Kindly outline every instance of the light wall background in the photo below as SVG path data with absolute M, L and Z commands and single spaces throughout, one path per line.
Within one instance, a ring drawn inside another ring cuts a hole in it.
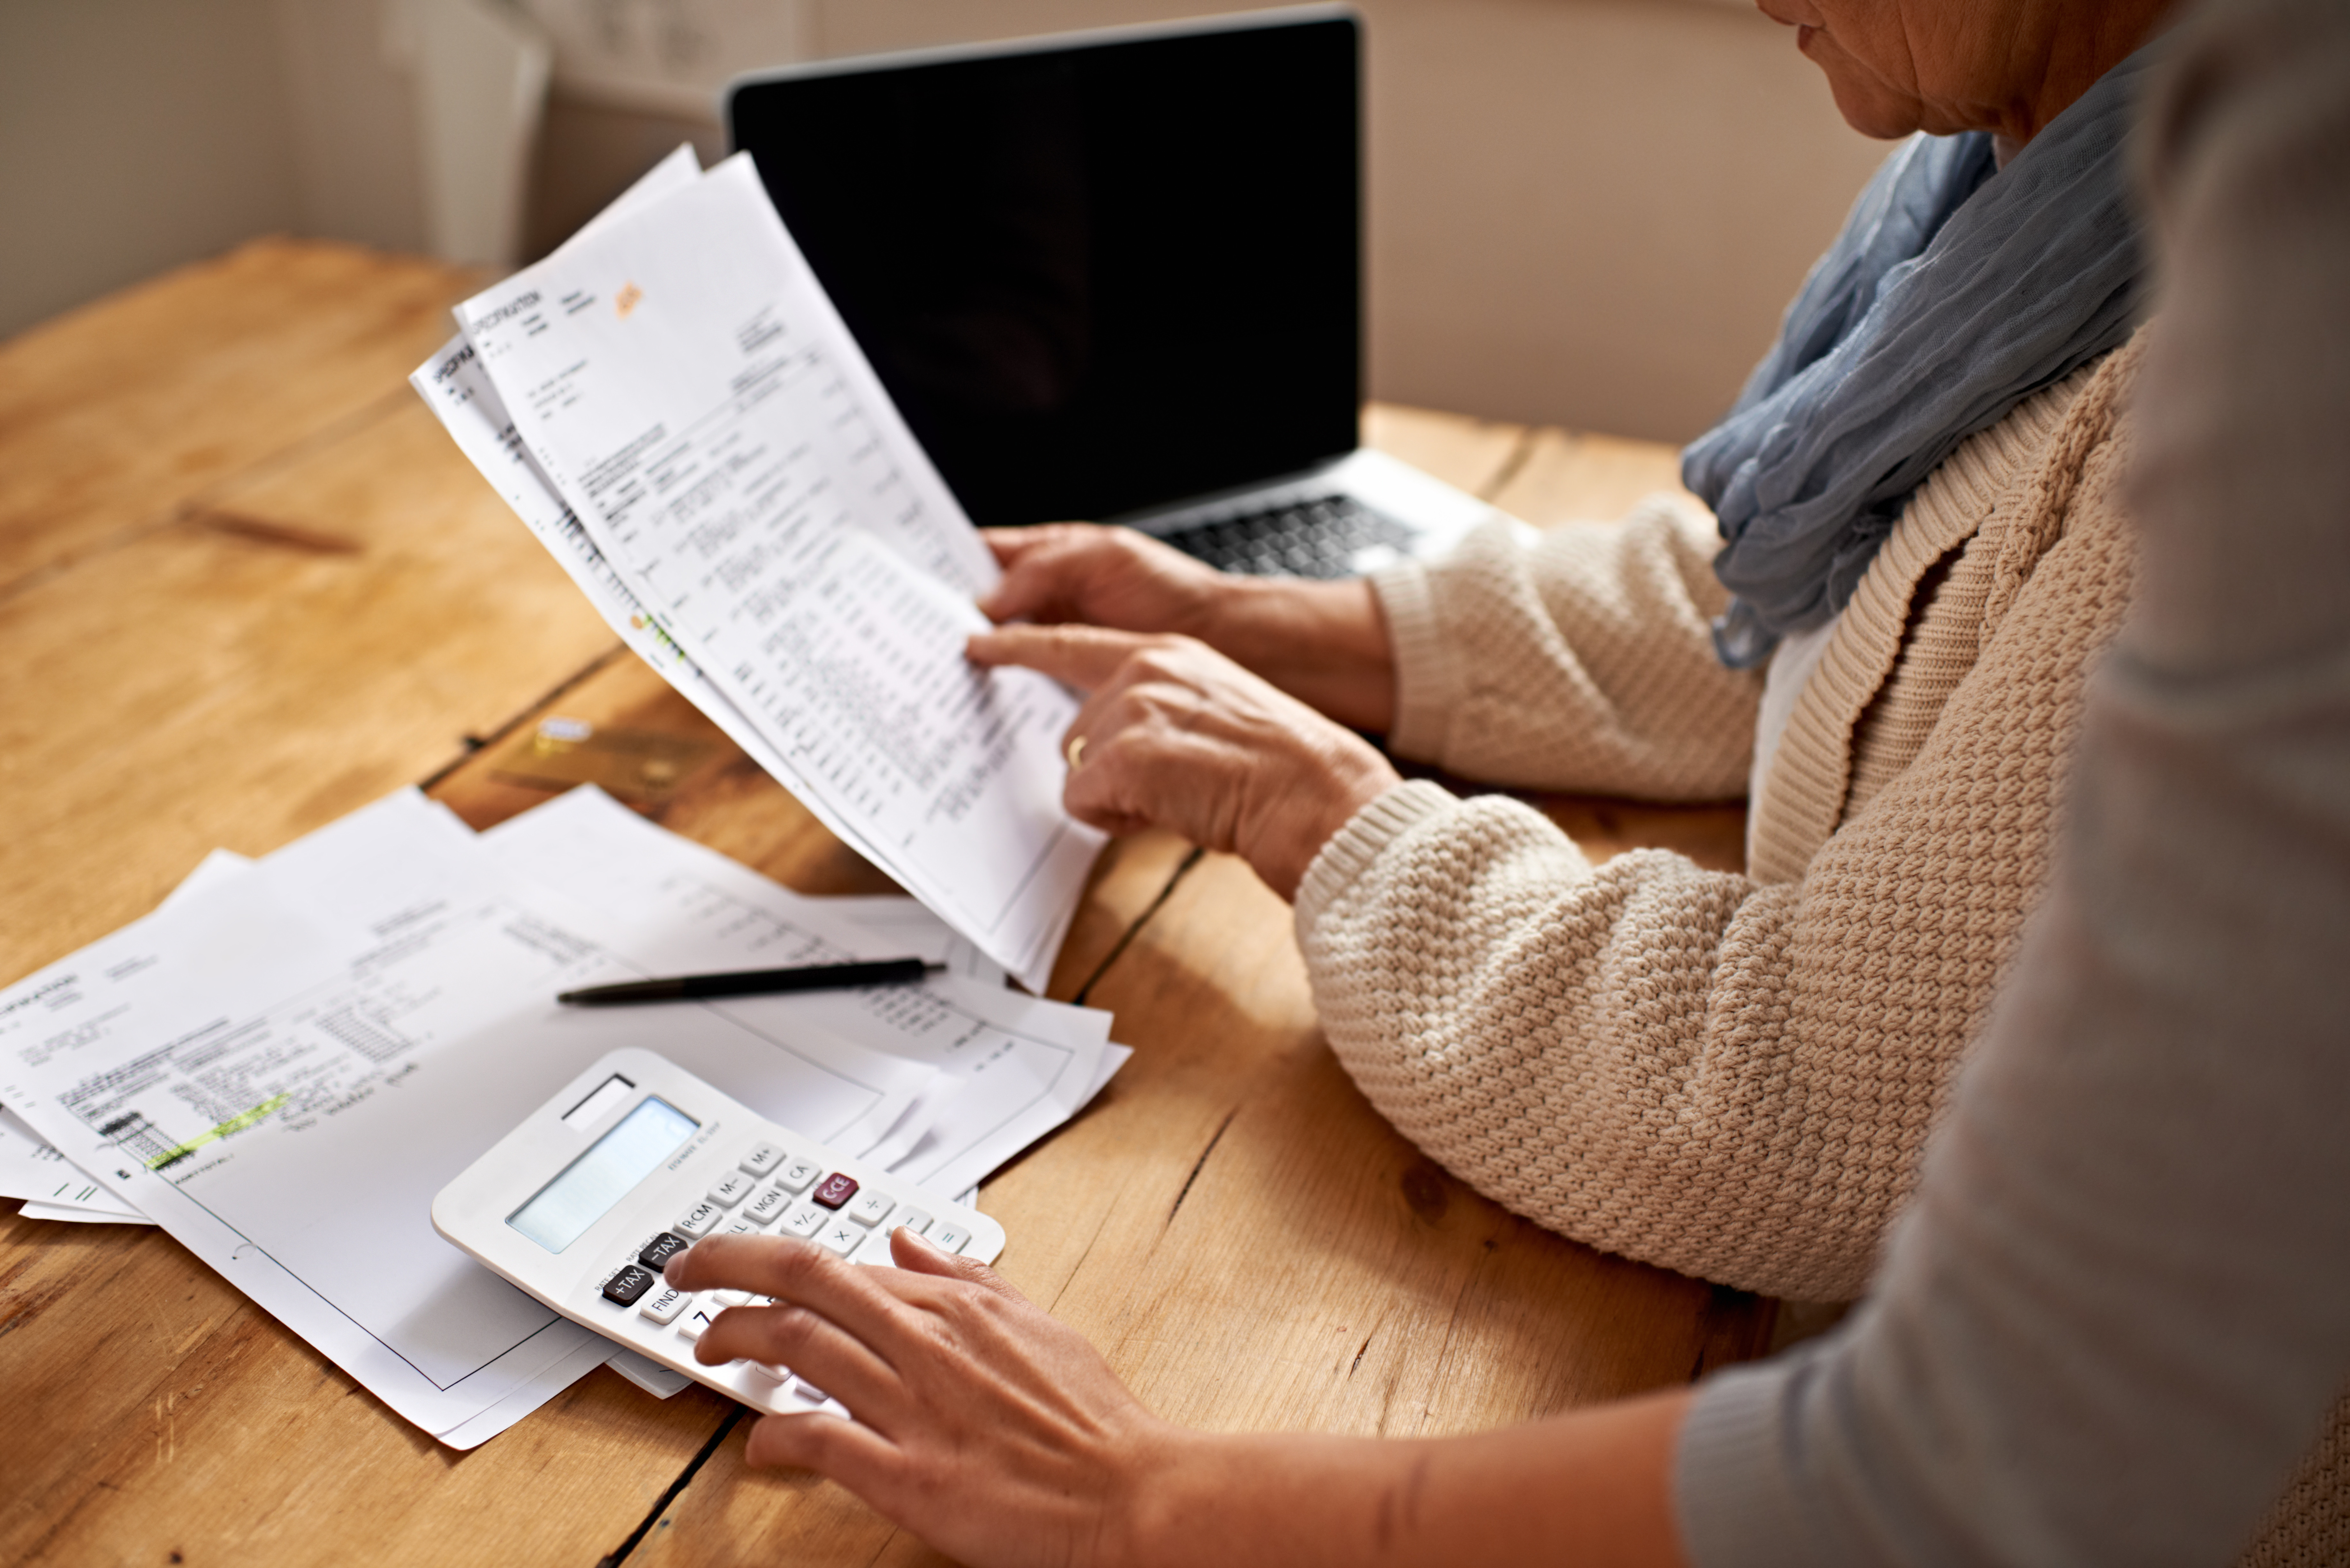
M 1368 351 L 1373 396 L 1465 412 L 1679 441 L 1712 422 L 1773 330 L 1778 313 L 1885 150 L 1846 129 L 1791 34 L 1734 0 L 1358 0 L 1368 26 Z M 0 0 L 0 334 L 14 333 L 104 293 L 265 232 L 307 233 L 405 251 L 426 245 L 415 86 L 400 48 L 409 0 Z M 529 250 L 550 246 L 680 139 L 722 152 L 712 90 L 733 72 L 767 64 L 1253 7 L 1179 0 L 512 0 L 554 44 L 556 78 L 535 155 L 525 231 Z

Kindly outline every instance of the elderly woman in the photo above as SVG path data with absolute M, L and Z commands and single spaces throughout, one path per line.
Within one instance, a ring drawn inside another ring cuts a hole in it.
M 2128 601 L 2132 549 L 2113 501 L 2143 263 L 2121 144 L 2152 49 L 2142 49 L 2157 4 L 1765 0 L 1793 23 L 1856 128 L 1906 140 L 1865 192 L 1726 421 L 1687 451 L 1685 474 L 1713 512 L 1658 502 L 1613 528 L 1533 532 L 1497 517 L 1446 559 L 1341 585 L 1231 578 L 1128 532 L 1071 525 L 997 535 L 1006 574 L 989 613 L 1039 622 L 974 640 L 974 658 L 1040 668 L 1092 694 L 1072 730 L 1068 808 L 1112 829 L 1158 823 L 1246 857 L 1295 913 L 1326 1038 L 1369 1100 L 1417 1144 L 1490 1197 L 1562 1233 L 1643 1261 L 1778 1296 L 1834 1301 L 1857 1296 L 2037 894 L 2085 674 Z M 1386 732 L 1392 753 L 1492 784 L 1687 799 L 1752 794 L 1746 874 L 1711 873 L 1668 852 L 1627 854 L 1596 868 L 1563 833 L 1523 804 L 1409 783 L 1344 725 Z
M 973 655 L 1046 670 L 1094 692 L 1073 731 L 1070 808 L 1112 827 L 1159 822 L 1244 856 L 1296 909 L 1332 1046 L 1398 1125 L 1489 1193 L 1575 1236 L 1711 1277 L 1821 1298 L 1859 1290 L 1898 1205 L 1918 1190 L 1866 1310 L 1830 1343 L 1702 1386 L 1477 1437 L 1414 1443 L 1184 1433 L 1145 1413 L 1088 1348 L 980 1269 L 898 1237 L 899 1271 L 857 1270 L 789 1242 L 719 1239 L 671 1263 L 678 1284 L 754 1288 L 789 1304 L 724 1314 L 696 1351 L 803 1366 L 859 1414 L 763 1419 L 750 1457 L 823 1469 L 969 1562 L 2219 1562 L 2241 1545 L 2350 1369 L 2350 1168 L 2337 1127 L 2350 1077 L 2324 974 L 2350 912 L 2350 677 L 2345 645 L 2343 272 L 2350 261 L 2350 17 L 2334 0 L 2232 0 L 2241 31 L 2206 29 L 2158 119 L 2160 185 L 2180 207 L 2182 296 L 2150 368 L 2147 411 L 2166 439 L 2136 464 L 2154 594 L 2097 697 L 2080 833 L 2011 998 L 1962 1087 L 1953 1072 L 2036 900 L 2089 663 L 2118 626 L 2135 561 L 2118 504 L 2137 268 L 2116 151 L 2157 7 L 2083 0 L 1770 0 L 1866 131 L 1974 134 L 1905 144 L 1864 197 L 1731 418 L 1688 456 L 1729 543 L 1709 577 L 1707 521 L 1667 510 L 1530 541 L 1496 524 L 1449 561 L 1337 588 L 1214 579 L 1123 535 L 1061 529 L 1010 539 L 996 613 L 1110 624 L 1002 629 Z M 1390 732 L 1396 750 L 1499 781 L 1711 795 L 1755 776 L 1750 874 L 1713 875 L 1661 854 L 1592 866 L 1537 814 L 1399 781 L 1381 755 L 1324 715 Z M 2338 1528 L 2338 1449 L 2299 1484 Z M 2334 1561 L 2343 1541 L 2303 1534 L 2282 1560 Z M 1952 1115 L 1921 1185 L 1919 1147 L 1947 1101 Z

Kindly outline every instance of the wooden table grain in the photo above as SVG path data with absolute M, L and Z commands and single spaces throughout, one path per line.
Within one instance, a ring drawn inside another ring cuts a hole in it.
M 514 758 L 547 716 L 684 742 L 693 763 L 632 803 L 651 817 L 806 893 L 883 892 L 889 880 L 842 846 L 616 641 L 409 394 L 401 379 L 446 333 L 445 307 L 479 281 L 452 268 L 340 246 L 271 240 L 165 276 L 0 345 L 0 630 L 14 659 L 0 721 L 0 981 L 14 980 L 143 913 L 214 844 L 260 855 L 404 784 L 421 783 L 479 828 L 549 797 Z M 1466 1431 L 1675 1383 L 1760 1348 L 1771 1304 L 1568 1243 L 1480 1199 L 1402 1140 L 1361 1098 L 1322 1043 L 1285 907 L 1235 860 L 1144 834 L 1106 851 L 1055 969 L 1050 994 L 1110 1009 L 1135 1057 L 1085 1115 L 985 1183 L 983 1202 L 1011 1235 L 1002 1272 L 1089 1336 L 1156 1410 L 1200 1425 L 1410 1435 Z M 36 1220 L 0 1216 L 0 1560 L 33 1563 L 912 1563 L 935 1558 L 828 1482 L 747 1469 L 740 1409 L 700 1386 L 657 1402 L 600 1368 L 502 1437 L 458 1455 L 404 1423 L 159 1231 Z M 1674 479 L 1669 452 L 1644 444 L 1380 406 L 1366 411 L 1367 440 L 1544 524 L 1606 516 Z M 1597 855 L 1650 844 L 1737 866 L 1742 811 L 1550 796 L 1538 801 Z

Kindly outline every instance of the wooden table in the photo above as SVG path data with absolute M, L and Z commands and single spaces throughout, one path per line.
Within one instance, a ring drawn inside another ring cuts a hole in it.
M 437 265 L 327 244 L 266 241 L 126 292 L 0 346 L 0 632 L 12 660 L 0 721 L 0 981 L 12 981 L 144 912 L 215 844 L 258 855 L 411 781 L 483 826 L 547 797 L 516 778 L 515 746 L 547 714 L 712 745 L 647 814 L 805 892 L 874 892 L 889 887 L 629 655 L 459 455 L 402 380 L 446 333 L 445 306 L 479 280 Z M 1463 1432 L 1680 1381 L 1759 1347 L 1770 1303 L 1572 1245 L 1475 1196 L 1399 1137 L 1357 1096 L 1321 1041 L 1285 909 L 1237 861 L 1145 835 L 1104 854 L 1050 990 L 1110 1010 L 1135 1058 L 1087 1114 L 986 1183 L 983 1203 L 1010 1231 L 1003 1272 L 1087 1334 L 1154 1408 L 1191 1424 L 1399 1434 Z M 600 1369 L 486 1447 L 458 1455 L 401 1421 L 159 1231 L 26 1220 L 0 1217 L 0 1556 L 12 1563 L 920 1563 L 933 1556 L 828 1482 L 746 1470 L 741 1409 L 698 1386 L 661 1403 Z M 1610 514 L 1673 477 L 1670 453 L 1642 444 L 1379 407 L 1367 420 L 1372 441 L 1540 524 Z M 1742 811 L 1554 799 L 1542 803 L 1598 855 L 1648 843 L 1738 865 Z

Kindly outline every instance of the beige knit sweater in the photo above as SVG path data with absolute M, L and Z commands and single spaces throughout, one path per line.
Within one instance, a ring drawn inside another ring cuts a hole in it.
M 2126 439 L 2116 411 L 2139 353 L 2136 343 L 2026 402 L 1951 455 L 1914 497 L 1834 630 L 1753 805 L 1748 875 L 1711 872 L 1666 851 L 1634 851 L 1596 867 L 1544 816 L 1503 796 L 1461 800 L 1428 782 L 1403 784 L 1367 806 L 1319 853 L 1297 895 L 1295 924 L 1329 1043 L 1364 1092 L 1406 1135 L 1480 1190 L 1548 1228 L 1619 1253 L 1769 1294 L 1832 1301 L 1862 1292 L 1886 1226 L 1910 1189 L 1927 1135 L 2046 876 L 2049 836 L 2087 668 L 2119 625 L 2134 557 L 2116 501 Z M 1724 597 L 1709 567 L 1719 539 L 1703 512 L 1656 501 L 1617 525 L 1529 532 L 1504 520 L 1480 530 L 1444 563 L 1398 566 L 1375 579 L 1399 660 L 1397 753 L 1496 784 L 1715 799 L 1744 788 L 1760 683 L 1715 661 L 1706 627 Z

